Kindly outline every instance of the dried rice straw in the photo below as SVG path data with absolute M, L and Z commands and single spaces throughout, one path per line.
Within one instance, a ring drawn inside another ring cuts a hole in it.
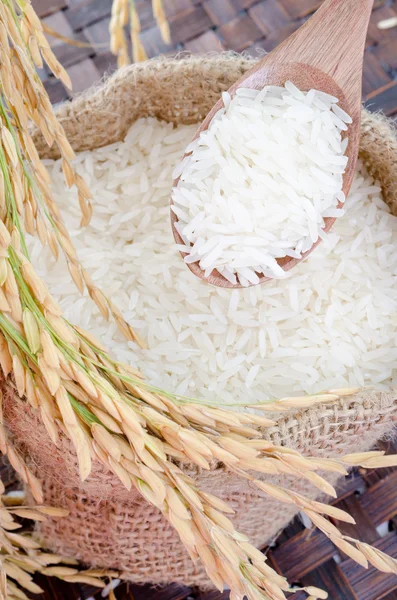
M 118 572 L 98 570 L 83 570 L 79 571 L 76 567 L 76 561 L 64 558 L 56 554 L 42 551 L 38 542 L 29 531 L 23 531 L 20 522 L 14 517 L 40 522 L 44 521 L 48 518 L 66 518 L 68 513 L 63 509 L 38 505 L 34 507 L 24 506 L 23 502 L 24 498 L 5 495 L 5 487 L 0 479 L 0 540 L 1 552 L 0 575 L 0 600 L 28 600 L 27 596 L 23 590 L 36 594 L 44 591 L 33 580 L 32 575 L 39 573 L 49 576 L 53 576 L 66 581 L 85 583 L 101 588 L 106 587 L 103 578 L 118 577 Z
M 147 60 L 147 56 L 146 51 L 140 39 L 140 21 L 137 9 L 135 4 L 135 0 L 113 0 L 111 20 L 109 28 L 111 39 L 111 51 L 117 56 L 119 67 L 129 64 L 129 57 L 127 39 L 125 33 L 125 29 L 130 21 L 130 37 L 132 44 L 133 61 L 136 62 Z M 170 44 L 171 40 L 169 25 L 165 15 L 162 0 L 152 0 L 153 14 L 155 18 L 163 39 L 166 44 Z

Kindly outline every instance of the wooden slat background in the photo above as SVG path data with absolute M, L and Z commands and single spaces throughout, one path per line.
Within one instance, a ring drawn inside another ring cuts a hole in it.
M 321 0 L 163 0 L 171 27 L 172 45 L 167 47 L 162 40 L 152 16 L 150 0 L 135 0 L 141 18 L 143 43 L 150 58 L 159 54 L 173 55 L 182 51 L 193 53 L 231 49 L 256 55 L 263 50 L 269 51 L 288 36 L 321 4 Z M 281 573 L 289 577 L 290 582 L 305 585 L 316 585 L 327 590 L 331 600 L 397 600 L 397 577 L 381 574 L 372 569 L 366 571 L 338 552 L 321 533 L 305 528 L 297 518 L 280 536 L 268 553 L 270 562 Z M 107 72 L 115 70 L 115 59 L 108 51 L 111 0 L 32 0 L 38 13 L 50 27 L 69 37 L 99 45 L 91 48 L 76 48 L 49 37 L 56 54 L 70 74 L 75 92 L 80 92 L 99 80 Z M 379 472 L 355 471 L 340 488 L 336 505 L 350 511 L 358 521 L 353 534 L 347 525 L 345 531 L 384 550 L 397 558 L 397 469 L 386 469 Z M 380 21 L 397 16 L 397 0 L 375 0 L 365 55 L 363 86 L 364 101 L 371 110 L 382 110 L 388 115 L 397 116 L 397 27 L 382 31 L 376 26 Z M 175 584 L 161 590 L 149 587 L 124 584 L 116 589 L 117 600 L 221 600 L 229 594 L 208 593 Z M 42 600 L 82 600 L 98 594 L 85 586 L 65 584 L 55 579 L 37 578 L 46 591 Z M 70 96 L 63 86 L 44 69 L 41 76 L 53 102 L 62 102 Z M 16 485 L 12 473 L 6 469 L 9 486 Z M 397 444 L 388 443 L 386 449 L 397 453 Z M 290 600 L 303 600 L 306 595 L 298 592 Z
M 168 46 L 163 42 L 152 15 L 150 0 L 136 0 L 142 27 L 142 40 L 149 58 L 160 54 L 172 55 L 182 51 L 191 53 L 206 52 L 217 52 L 227 49 L 258 55 L 258 51 L 270 51 L 305 21 L 321 5 L 321 0 L 163 0 L 171 28 L 172 44 Z M 115 69 L 115 59 L 109 52 L 109 35 L 108 30 L 112 0 L 32 0 L 38 13 L 50 27 L 69 37 L 99 45 L 91 48 L 79 48 L 68 45 L 53 38 L 49 38 L 57 56 L 68 70 L 72 80 L 74 92 L 80 92 L 99 80 L 105 73 Z M 368 36 L 365 58 L 363 84 L 364 100 L 373 111 L 381 109 L 388 115 L 397 115 L 397 27 L 382 31 L 376 26 L 379 21 L 397 16 L 397 0 L 376 0 Z M 42 76 L 53 103 L 68 99 L 68 91 L 44 69 Z

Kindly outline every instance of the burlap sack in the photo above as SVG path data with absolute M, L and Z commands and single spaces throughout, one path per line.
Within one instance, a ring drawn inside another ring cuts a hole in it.
M 53 445 L 38 417 L 28 405 L 17 398 L 10 383 L 3 383 L 5 416 L 10 436 L 43 484 L 45 503 L 68 508 L 71 516 L 42 524 L 39 532 L 48 548 L 75 557 L 93 566 L 120 569 L 125 577 L 132 581 L 164 584 L 176 581 L 191 585 L 208 586 L 208 580 L 200 565 L 193 565 L 177 536 L 158 510 L 148 505 L 135 491 L 127 492 L 115 477 L 96 463 L 90 476 L 83 484 L 79 481 L 75 454 L 69 441 L 63 436 L 57 448 Z M 98 88 L 59 109 L 60 119 L 75 150 L 98 147 L 121 139 L 133 121 L 140 117 L 151 116 L 177 123 L 194 123 L 203 118 L 222 91 L 226 89 L 253 64 L 242 57 L 224 55 L 217 58 L 194 58 L 179 60 L 156 60 L 123 69 Z M 291 413 L 281 418 L 276 426 L 265 434 L 278 444 L 284 444 L 297 449 L 307 455 L 332 457 L 346 453 L 367 450 L 381 437 L 390 432 L 397 417 L 397 389 L 386 392 L 362 391 L 354 396 L 323 407 Z M 295 508 L 270 499 L 246 482 L 229 473 L 219 464 L 210 472 L 191 467 L 187 470 L 196 478 L 198 485 L 219 495 L 236 510 L 234 521 L 239 530 L 249 535 L 253 543 L 260 546 L 272 539 L 293 517 Z M 384 197 L 397 215 L 397 142 L 389 121 L 363 111 L 360 155 L 370 170 L 383 184 Z M 284 477 L 283 484 L 314 497 L 319 493 L 309 486 Z M 38 137 L 36 141 L 43 156 L 54 156 Z M 334 484 L 336 477 L 327 477 Z

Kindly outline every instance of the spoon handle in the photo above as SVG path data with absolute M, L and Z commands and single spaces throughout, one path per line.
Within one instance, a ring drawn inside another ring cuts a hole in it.
M 331 76 L 342 89 L 349 104 L 351 100 L 361 97 L 362 63 L 368 26 L 374 0 L 325 0 L 315 14 L 296 32 L 273 51 L 275 56 L 290 56 L 296 62 L 307 64 L 317 68 Z

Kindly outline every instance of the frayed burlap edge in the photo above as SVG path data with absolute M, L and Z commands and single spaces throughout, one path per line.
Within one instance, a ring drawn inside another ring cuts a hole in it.
M 95 567 L 116 568 L 122 570 L 125 577 L 138 583 L 166 584 L 177 581 L 190 585 L 208 586 L 208 580 L 200 565 L 193 565 L 172 528 L 155 508 L 151 507 L 134 492 L 127 492 L 118 480 L 97 463 L 86 482 L 79 482 L 75 454 L 69 441 L 63 435 L 57 448 L 53 446 L 38 416 L 28 405 L 17 398 L 11 384 L 3 382 L 5 417 L 9 433 L 18 449 L 29 461 L 32 469 L 43 483 L 45 503 L 69 508 L 69 518 L 42 524 L 39 532 L 43 540 L 52 550 L 75 557 Z M 66 133 L 76 151 L 94 148 L 122 139 L 132 122 L 141 117 L 152 116 L 175 123 L 193 123 L 201 120 L 212 106 L 222 90 L 226 89 L 252 65 L 252 60 L 226 53 L 216 58 L 200 57 L 178 60 L 156 60 L 122 69 L 97 88 L 61 107 L 58 112 Z M 390 432 L 397 418 L 397 390 L 385 392 L 363 391 L 348 399 L 342 399 L 331 405 L 289 413 L 278 421 L 277 426 L 263 433 L 279 444 L 285 444 L 311 456 L 335 456 L 370 449 L 376 440 Z M 218 464 L 209 472 L 187 465 L 185 470 L 193 475 L 202 489 L 214 492 L 232 505 L 236 512 L 234 519 L 237 528 L 248 535 L 258 547 L 274 538 L 296 513 L 294 508 L 272 500 Z M 363 111 L 360 153 L 368 169 L 382 184 L 385 198 L 394 211 L 397 207 L 397 142 L 389 122 L 382 117 Z M 313 498 L 319 494 L 310 485 L 285 477 L 276 480 Z M 43 157 L 56 156 L 56 152 L 47 148 L 40 136 L 34 138 Z M 336 482 L 337 475 L 328 478 L 332 484 Z

